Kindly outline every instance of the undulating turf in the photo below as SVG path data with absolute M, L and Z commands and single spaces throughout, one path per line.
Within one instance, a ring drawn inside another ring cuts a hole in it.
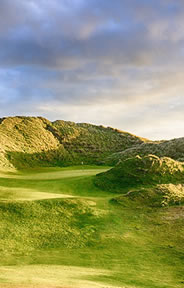
M 145 142 L 147 140 L 129 133 L 108 127 L 98 126 L 85 123 L 77 123 L 59 120 L 52 122 L 42 117 L 29 117 L 20 116 L 16 117 L 9 117 L 0 119 L 0 167 L 4 169 L 23 169 L 31 167 L 60 166 L 87 164 L 102 164 L 107 156 L 109 156 L 114 152 L 119 152 L 138 144 Z
M 96 287 L 158 288 L 182 288 L 184 284 L 184 255 L 183 251 L 184 235 L 184 206 L 178 206 L 154 208 L 146 206 L 127 205 L 123 206 L 110 201 L 115 196 L 111 192 L 102 190 L 94 185 L 94 175 L 102 171 L 99 167 L 87 166 L 82 167 L 33 169 L 14 173 L 1 173 L 0 180 L 0 287 L 75 287 L 89 288 Z

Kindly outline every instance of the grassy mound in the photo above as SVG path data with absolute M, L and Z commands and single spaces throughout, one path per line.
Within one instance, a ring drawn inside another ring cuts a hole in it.
M 139 155 L 142 157 L 149 154 L 153 154 L 159 157 L 169 157 L 175 160 L 180 161 L 184 161 L 184 138 L 182 137 L 183 138 L 174 139 L 166 141 L 152 141 L 139 144 L 129 148 L 121 152 L 118 152 L 111 155 L 106 159 L 106 163 L 110 165 L 114 165 L 118 163 L 120 159 L 121 161 L 137 156 L 135 155 Z
M 172 159 L 166 157 L 160 158 L 154 155 L 150 155 L 142 157 L 137 156 L 123 161 L 110 170 L 106 172 L 97 175 L 95 181 L 96 185 L 104 189 L 110 190 L 114 192 L 120 192 L 128 187 L 134 187 L 142 185 L 149 185 L 165 183 L 175 183 L 182 180 L 184 175 L 184 169 L 183 164 Z
M 82 124 L 64 121 L 57 121 L 53 122 L 41 117 L 9 117 L 7 118 L 0 119 L 0 167 L 4 169 L 7 168 L 14 168 L 21 169 L 27 167 L 50 166 L 59 166 L 77 164 L 89 164 L 102 163 L 105 157 L 133 146 L 133 145 L 142 143 L 147 140 L 133 135 L 132 134 L 108 127 L 98 126 L 83 123 Z
M 172 184 L 160 184 L 156 185 L 157 186 L 131 190 L 127 193 L 114 198 L 111 201 L 114 203 L 120 204 L 126 207 L 131 205 L 132 206 L 137 206 L 141 207 L 142 206 L 161 207 L 171 205 L 179 205 L 184 203 L 184 186 L 181 184 L 176 185 Z

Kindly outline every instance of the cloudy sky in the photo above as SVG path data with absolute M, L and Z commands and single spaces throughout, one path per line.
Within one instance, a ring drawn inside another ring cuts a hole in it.
M 152 139 L 167 139 L 184 136 L 184 0 L 178 0 L 19 0 L 0 0 L 0 117 L 15 115 L 24 115 L 43 116 L 51 120 L 61 119 L 79 122 L 87 122 L 115 127 L 142 136 Z

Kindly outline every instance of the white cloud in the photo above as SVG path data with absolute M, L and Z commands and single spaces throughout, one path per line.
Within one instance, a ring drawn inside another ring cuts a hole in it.
M 177 136 L 183 136 L 181 127 L 184 123 L 183 111 L 184 75 L 184 52 L 183 48 L 184 40 L 184 6 L 182 1 L 167 0 L 163 1 L 157 0 L 147 1 L 141 0 L 123 1 L 91 0 L 87 1 L 81 0 L 43 0 L 39 1 L 31 0 L 26 1 L 20 0 L 1 0 L 0 5 L 0 104 L 0 110 L 1 116 L 22 114 L 29 115 L 42 115 L 51 119 L 63 119 L 81 122 L 89 122 L 117 127 L 148 138 L 172 138 Z

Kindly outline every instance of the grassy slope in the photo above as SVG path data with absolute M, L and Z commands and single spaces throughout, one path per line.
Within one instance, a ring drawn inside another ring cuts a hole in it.
M 101 174 L 97 175 L 96 180 L 96 184 L 108 190 L 120 191 L 127 187 L 134 187 L 142 185 L 151 185 L 158 184 L 175 183 L 179 182 L 183 179 L 184 173 L 184 163 L 179 162 L 167 157 L 160 158 L 154 155 L 151 154 L 141 157 L 138 155 L 134 157 L 121 161 L 114 167 L 110 170 Z
M 0 187 L 7 191 L 6 193 L 25 189 L 24 194 L 31 192 L 34 200 L 34 193 L 43 193 L 76 196 L 71 199 L 52 199 L 33 201 L 16 201 L 4 200 L 0 202 L 0 216 L 2 220 L 0 224 L 0 247 L 1 251 L 0 268 L 0 287 L 17 287 L 21 284 L 25 287 L 32 285 L 39 287 L 65 286 L 72 287 L 111 287 L 109 286 L 136 288 L 146 287 L 153 288 L 182 288 L 183 274 L 183 243 L 184 233 L 183 228 L 184 216 L 184 210 L 182 206 L 175 206 L 168 208 L 133 207 L 116 205 L 108 201 L 113 197 L 111 193 L 101 190 L 93 184 L 94 174 L 100 172 L 99 168 L 94 167 L 93 174 L 90 166 L 90 175 L 85 175 L 86 166 L 75 168 L 51 168 L 28 170 L 17 174 L 1 174 Z M 71 177 L 62 178 L 62 173 L 70 172 Z M 77 168 L 80 174 L 76 176 Z M 57 177 L 60 172 L 61 178 Z
M 123 160 L 133 157 L 137 155 L 144 156 L 149 154 L 153 154 L 158 156 L 159 157 L 169 157 L 176 160 L 180 161 L 184 161 L 184 138 L 176 138 L 178 139 L 174 139 L 166 141 L 161 141 L 147 142 L 133 146 L 121 152 L 115 153 L 106 158 L 106 162 L 110 165 L 114 165 L 118 163 L 120 159 Z
M 54 165 L 59 166 L 84 163 L 87 164 L 93 164 L 103 162 L 104 157 L 109 156 L 111 153 L 118 152 L 133 146 L 135 144 L 140 144 L 146 140 L 128 133 L 120 131 L 116 129 L 102 127 L 89 124 L 77 124 L 72 122 L 60 121 L 51 122 L 48 120 L 41 117 L 7 117 L 9 118 L 0 119 L 0 167 L 4 168 L 17 168 L 19 169 L 27 167 L 50 166 Z

